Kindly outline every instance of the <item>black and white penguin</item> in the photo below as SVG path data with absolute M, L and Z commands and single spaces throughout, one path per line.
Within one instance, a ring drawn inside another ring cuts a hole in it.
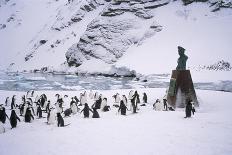
M 192 108 L 192 104 L 190 99 L 187 103 L 185 110 L 186 117 L 184 118 L 188 118 L 191 117 Z
M 64 120 L 59 112 L 58 114 L 57 112 L 57 119 L 58 125 L 57 123 L 58 127 L 64 127 Z
M 89 118 L 89 112 L 90 110 L 93 114 L 93 112 L 89 107 L 87 103 L 85 103 L 83 110 L 82 109 L 81 114 L 83 112 L 84 114 L 84 118 Z
M 20 119 L 16 114 L 15 110 L 12 110 L 11 113 L 10 119 L 10 123 L 12 128 L 16 128 L 17 124 L 17 120 L 20 121 Z
M 47 117 L 47 124 L 54 124 L 56 119 L 55 111 L 55 107 L 54 109 L 53 107 L 49 109 Z
M 5 106 L 7 107 L 9 103 L 9 97 L 7 97 L 5 101 Z
M 13 95 L 11 103 L 11 109 L 14 109 L 16 107 L 15 102 L 15 96 L 17 95 Z
M 121 110 L 121 115 L 126 115 L 126 110 L 128 110 L 126 106 L 123 101 L 122 99 L 120 102 L 120 105 L 118 111 L 119 113 Z
M 143 103 L 147 103 L 147 95 L 144 91 L 143 96 Z
M 46 106 L 46 112 L 47 114 L 50 108 L 50 100 L 48 100 L 48 102 Z
M 94 108 L 99 109 L 101 108 L 102 99 L 102 95 L 100 93 L 98 100 L 95 101 Z
M 8 115 L 6 114 L 5 109 L 6 108 L 2 107 L 0 109 L 0 120 L 4 125 L 7 117 L 9 119 Z
M 25 122 L 29 122 L 30 124 L 32 118 L 34 121 L 34 118 L 29 107 L 28 107 L 25 114 Z
M 40 105 L 41 104 L 37 104 L 37 111 L 36 116 L 37 114 L 38 118 L 42 118 L 42 109 Z
M 70 107 L 72 111 L 73 114 L 76 114 L 78 111 L 78 107 L 76 101 L 75 103 L 73 96 L 72 99 L 70 103 Z

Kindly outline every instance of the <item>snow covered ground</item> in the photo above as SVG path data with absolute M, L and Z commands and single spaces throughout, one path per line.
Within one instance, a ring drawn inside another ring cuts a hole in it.
M 152 103 L 158 98 L 162 98 L 165 93 L 165 89 L 139 89 L 140 94 L 146 92 L 148 96 L 148 105 L 145 107 L 140 107 L 139 114 L 132 114 L 128 111 L 127 116 L 122 116 L 118 114 L 115 108 L 106 113 L 100 112 L 100 119 L 84 119 L 82 115 L 78 114 L 72 116 L 68 118 L 64 118 L 65 124 L 72 123 L 68 126 L 63 128 L 59 128 L 55 125 L 48 125 L 44 123 L 47 119 L 36 119 L 31 123 L 19 122 L 17 129 L 10 130 L 9 120 L 5 123 L 6 133 L 0 135 L 0 155 L 12 155 L 16 154 L 20 155 L 39 154 L 76 154 L 87 155 L 92 154 L 96 155 L 113 154 L 127 155 L 131 154 L 135 155 L 170 154 L 201 154 L 208 155 L 217 154 L 230 155 L 232 152 L 232 122 L 231 113 L 232 105 L 229 103 L 232 98 L 232 93 L 212 91 L 196 90 L 200 103 L 200 107 L 192 118 L 184 119 L 185 115 L 183 109 L 178 109 L 174 112 L 168 111 L 156 111 L 152 110 Z M 108 98 L 108 104 L 113 105 L 113 100 L 111 96 L 117 92 L 127 95 L 130 90 L 109 90 L 105 91 L 98 91 Z M 4 104 L 5 97 L 17 94 L 17 103 L 25 92 L 0 91 L 0 101 Z M 54 104 L 56 91 L 44 91 L 53 104 Z M 70 97 L 75 95 L 79 96 L 79 91 L 62 91 L 61 95 L 68 94 Z M 43 92 L 36 92 L 37 95 Z M 11 112 L 7 109 L 7 113 Z

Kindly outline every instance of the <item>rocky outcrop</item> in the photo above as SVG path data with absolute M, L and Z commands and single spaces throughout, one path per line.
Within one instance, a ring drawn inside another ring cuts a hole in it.
M 222 8 L 232 8 L 232 0 L 182 0 L 184 4 L 185 5 L 192 4 L 190 3 L 197 2 L 206 2 L 210 3 L 210 6 L 212 10 L 212 12 L 218 11 Z
M 100 59 L 107 63 L 111 64 L 117 61 L 131 45 L 138 45 L 144 40 L 152 36 L 157 32 L 161 31 L 162 27 L 158 24 L 157 24 L 153 18 L 152 10 L 156 8 L 169 3 L 169 0 L 114 0 L 109 3 L 96 19 L 91 22 L 88 26 L 86 32 L 81 37 L 78 43 L 73 45 L 66 53 L 66 58 L 69 66 L 74 66 L 78 67 L 86 60 L 93 58 Z

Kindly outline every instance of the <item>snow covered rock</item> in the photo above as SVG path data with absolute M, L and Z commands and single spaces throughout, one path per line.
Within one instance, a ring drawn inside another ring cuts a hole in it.
M 142 41 L 152 36 L 157 32 L 161 31 L 161 26 L 154 21 L 152 13 L 150 13 L 151 10 L 157 7 L 168 4 L 169 1 L 165 0 L 152 1 L 148 1 L 142 0 L 138 1 L 116 0 L 118 1 L 113 1 L 101 12 L 99 16 L 92 21 L 88 26 L 86 31 L 81 37 L 78 43 L 73 45 L 66 53 L 66 58 L 69 66 L 74 66 L 78 67 L 85 61 L 94 58 L 100 59 L 109 64 L 112 64 L 117 61 L 130 46 L 135 44 L 139 45 Z

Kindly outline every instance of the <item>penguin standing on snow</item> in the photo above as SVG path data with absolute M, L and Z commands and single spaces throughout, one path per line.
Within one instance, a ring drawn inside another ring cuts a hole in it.
M 123 100 L 120 101 L 120 105 L 118 111 L 118 113 L 121 109 L 121 115 L 126 115 L 126 110 L 128 110 L 126 106 L 123 101 Z
M 11 103 L 11 109 L 14 109 L 15 107 L 15 96 L 17 95 L 13 95 Z
M 5 101 L 5 105 L 7 108 L 9 101 L 9 97 L 7 97 Z
M 7 117 L 9 120 L 9 118 L 5 111 L 5 108 L 0 106 L 0 120 L 4 125 Z
M 40 105 L 41 104 L 37 104 L 37 113 L 36 113 L 38 117 L 38 118 L 42 118 L 42 109 Z
M 93 112 L 89 107 L 87 103 L 85 103 L 84 108 L 81 112 L 81 113 L 84 112 L 84 118 L 89 118 L 89 112 L 90 110 L 93 114 Z
M 185 111 L 186 115 L 185 119 L 186 118 L 192 117 L 191 116 L 192 108 L 192 104 L 190 99 L 187 103 Z
M 54 124 L 55 122 L 56 117 L 54 108 L 50 108 L 48 112 L 47 119 L 47 124 Z
M 17 124 L 17 120 L 20 121 L 20 119 L 16 114 L 15 110 L 12 110 L 11 113 L 10 119 L 10 123 L 12 128 L 16 128 Z
M 143 103 L 147 103 L 147 95 L 144 91 L 143 96 Z
M 58 125 L 57 123 L 58 127 L 64 127 L 64 120 L 59 112 L 58 114 L 57 112 L 57 119 Z
M 77 103 L 75 102 L 73 96 L 72 99 L 70 103 L 70 107 L 71 109 L 73 114 L 76 114 L 78 110 Z
M 29 107 L 28 107 L 25 114 L 25 122 L 29 122 L 30 124 L 32 118 L 34 121 L 34 118 Z

